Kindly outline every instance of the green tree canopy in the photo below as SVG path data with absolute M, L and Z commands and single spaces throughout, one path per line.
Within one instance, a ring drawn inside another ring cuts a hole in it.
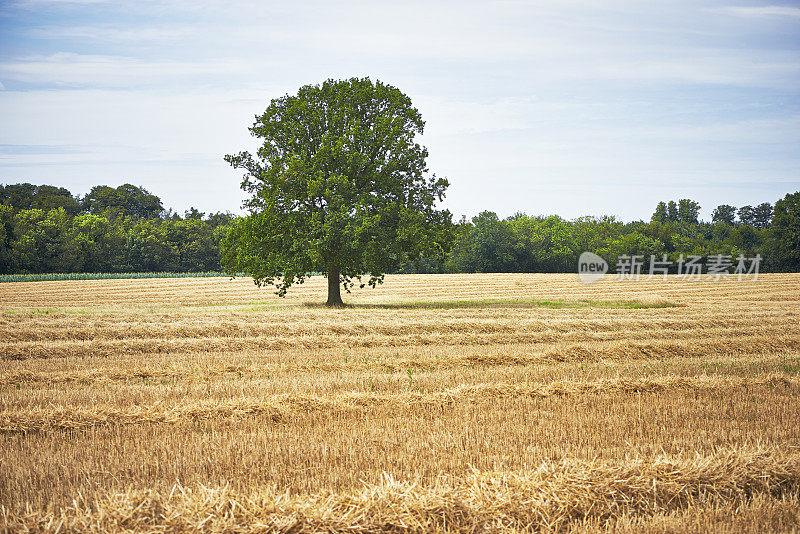
M 770 225 L 773 215 L 773 208 L 771 204 L 767 202 L 760 204 L 753 209 L 753 226 L 760 228 L 765 228 Z
M 691 224 L 697 224 L 699 219 L 700 204 L 690 199 L 680 199 L 678 203 L 678 220 L 681 222 Z
M 666 223 L 669 219 L 667 205 L 664 201 L 659 202 L 653 215 L 652 216 L 651 221 L 656 222 L 662 224 Z
M 13 221 L 13 214 L 11 206 L 0 204 L 0 274 L 8 274 L 13 272 L 12 257 L 12 248 L 14 240 Z
M 451 221 L 450 212 L 435 210 L 434 205 L 443 198 L 448 181 L 427 175 L 427 150 L 415 142 L 415 135 L 423 133 L 424 121 L 407 96 L 393 86 L 365 79 L 351 79 L 301 87 L 296 95 L 274 99 L 249 130 L 263 143 L 254 156 L 246 151 L 224 158 L 233 166 L 246 171 L 241 187 L 253 196 L 245 203 L 251 213 L 234 225 L 223 243 L 222 262 L 229 273 L 244 272 L 253 276 L 256 284 L 275 284 L 279 296 L 317 270 L 328 276 L 328 305 L 342 306 L 340 289 L 343 284 L 347 291 L 355 279 L 368 274 L 371 287 L 382 281 L 384 274 L 423 254 L 443 254 Z
M 753 207 L 749 205 L 740 207 L 737 211 L 737 213 L 739 220 L 739 222 L 744 225 L 753 226 L 755 221 L 755 212 Z
M 17 183 L 19 184 L 0 185 L 0 203 L 11 206 L 14 211 L 32 209 L 33 202 L 36 195 L 37 186 L 29 183 Z
M 126 216 L 136 219 L 142 218 L 147 219 L 158 217 L 163 210 L 161 200 L 144 189 L 130 184 L 124 184 L 115 188 L 103 185 L 93 187 L 83 200 L 83 206 L 85 210 L 93 214 L 99 215 L 107 213 L 115 217 Z
M 712 214 L 712 221 L 716 223 L 721 223 L 730 226 L 734 224 L 736 213 L 736 208 L 733 206 L 725 204 L 721 204 L 715 208 Z
M 13 211 L 32 209 L 38 209 L 46 211 L 63 207 L 69 216 L 74 216 L 81 210 L 77 199 L 66 188 L 47 185 L 41 185 L 37 186 L 29 183 L 21 183 L 4 186 L 0 184 L 0 204 L 5 204 L 11 207 Z
M 668 213 L 667 220 L 670 222 L 676 222 L 679 220 L 678 209 L 678 204 L 674 201 L 668 201 Z
M 800 191 L 787 195 L 775 204 L 771 227 L 772 237 L 772 258 L 767 258 L 782 271 L 792 272 L 800 270 Z

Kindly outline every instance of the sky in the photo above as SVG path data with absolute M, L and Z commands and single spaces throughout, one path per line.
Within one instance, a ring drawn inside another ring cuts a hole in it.
M 769 203 L 800 189 L 800 2 L 671 0 L 667 2 L 605 0 L 471 1 L 312 1 L 0 0 L 0 183 L 32 182 L 63 186 L 82 196 L 94 185 L 132 183 L 156 193 L 168 208 L 241 213 L 241 172 L 225 164 L 222 156 L 258 147 L 247 129 L 273 99 L 325 80 L 367 76 L 394 85 L 409 96 L 427 124 L 420 142 L 429 149 L 429 170 L 451 181 L 444 205 L 458 218 L 489 210 L 503 217 L 519 212 L 566 217 L 614 215 L 623 220 L 649 219 L 659 200 L 690 198 L 699 202 L 706 221 L 716 205 Z

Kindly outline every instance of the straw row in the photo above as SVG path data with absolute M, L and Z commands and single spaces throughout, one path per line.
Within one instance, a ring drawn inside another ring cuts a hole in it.
M 409 347 L 430 345 L 449 346 L 508 344 L 535 344 L 543 348 L 548 358 L 557 360 L 595 358 L 679 357 L 791 350 L 800 349 L 800 334 L 765 335 L 761 333 L 721 335 L 712 336 L 695 333 L 693 337 L 686 339 L 671 337 L 656 338 L 652 336 L 638 340 L 627 333 L 622 341 L 600 340 L 572 342 L 553 333 L 519 333 L 429 334 L 411 333 L 388 336 L 365 334 L 360 336 L 334 335 L 328 337 L 302 336 L 228 338 L 123 339 L 116 341 L 93 341 L 0 343 L 0 358 L 7 360 L 22 360 L 39 358 L 98 357 L 196 352 L 220 352 L 298 349 Z
M 53 513 L 33 510 L 18 514 L 3 508 L 2 517 L 11 531 L 52 533 L 73 531 L 96 532 L 122 531 L 143 532 L 290 532 L 295 534 L 317 532 L 466 532 L 565 531 L 587 521 L 611 527 L 617 519 L 646 518 L 659 514 L 704 507 L 710 510 L 735 509 L 757 499 L 769 502 L 788 496 L 795 499 L 800 485 L 800 455 L 760 450 L 726 450 L 713 455 L 689 457 L 662 457 L 611 462 L 567 460 L 559 463 L 545 462 L 538 469 L 522 472 L 473 472 L 461 477 L 442 477 L 428 484 L 397 481 L 385 474 L 381 483 L 345 494 L 325 493 L 295 496 L 264 489 L 240 493 L 229 488 L 184 487 L 177 483 L 168 494 L 136 490 L 101 496 L 94 501 L 78 496 L 72 506 Z
M 423 406 L 444 407 L 459 402 L 474 402 L 488 399 L 539 398 L 585 394 L 642 393 L 683 390 L 690 391 L 718 390 L 762 385 L 798 387 L 800 378 L 772 374 L 758 377 L 665 376 L 648 378 L 630 378 L 620 377 L 590 381 L 562 380 L 545 384 L 491 383 L 465 385 L 440 391 L 387 393 L 358 391 L 337 393 L 323 397 L 318 396 L 285 394 L 266 397 L 249 397 L 225 400 L 206 400 L 188 404 L 166 407 L 159 403 L 151 405 L 136 405 L 125 409 L 100 407 L 70 409 L 61 407 L 37 407 L 24 410 L 10 408 L 0 412 L 0 432 L 23 432 L 53 429 L 80 429 L 110 424 L 173 423 L 203 419 L 247 416 L 252 415 L 266 415 L 275 423 L 302 412 L 359 409 L 372 409 L 380 407 Z

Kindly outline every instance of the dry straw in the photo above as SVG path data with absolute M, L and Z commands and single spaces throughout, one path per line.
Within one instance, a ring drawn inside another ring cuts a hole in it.
M 538 398 L 597 393 L 638 393 L 671 390 L 715 390 L 767 384 L 798 387 L 800 379 L 776 374 L 757 377 L 663 376 L 648 378 L 628 378 L 623 376 L 592 381 L 561 380 L 543 384 L 484 383 L 460 386 L 440 391 L 424 393 L 417 392 L 383 393 L 358 391 L 338 393 L 322 397 L 309 395 L 285 394 L 261 398 L 255 397 L 210 401 L 206 400 L 170 407 L 157 403 L 153 405 L 135 405 L 126 409 L 99 407 L 87 409 L 41 408 L 4 410 L 0 412 L 0 432 L 24 432 L 54 429 L 79 429 L 109 424 L 174 423 L 203 419 L 252 415 L 267 416 L 272 422 L 281 422 L 289 413 L 316 410 L 330 410 L 367 409 L 380 406 L 423 405 L 445 406 L 458 402 L 469 402 L 494 398 Z
M 92 503 L 78 497 L 72 507 L 49 513 L 31 511 L 15 514 L 3 508 L 3 517 L 9 530 L 23 532 L 98 532 L 121 531 L 144 532 L 279 532 L 296 533 L 329 532 L 414 532 L 565 531 L 585 521 L 608 525 L 621 518 L 646 517 L 673 511 L 706 506 L 715 509 L 742 505 L 761 495 L 795 495 L 800 487 L 800 455 L 761 450 L 727 450 L 711 456 L 681 457 L 630 460 L 617 463 L 566 461 L 559 463 L 546 462 L 534 471 L 512 473 L 475 471 L 459 479 L 443 477 L 430 485 L 400 482 L 385 474 L 380 485 L 366 486 L 360 491 L 342 494 L 323 493 L 299 497 L 267 490 L 241 494 L 228 488 L 186 487 L 176 484 L 167 496 L 153 491 L 129 491 L 100 498 Z

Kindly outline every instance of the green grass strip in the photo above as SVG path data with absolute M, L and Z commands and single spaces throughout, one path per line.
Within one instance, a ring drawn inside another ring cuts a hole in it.
M 216 277 L 224 277 L 229 276 L 224 273 L 211 271 L 213 272 L 182 273 L 162 272 L 106 273 L 58 273 L 36 274 L 20 274 L 0 275 L 0 283 L 28 282 L 47 281 L 80 280 L 130 279 L 173 278 L 193 278 Z

